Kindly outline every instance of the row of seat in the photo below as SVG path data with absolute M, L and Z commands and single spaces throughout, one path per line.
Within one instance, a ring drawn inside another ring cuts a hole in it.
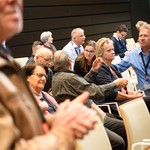
M 150 149 L 150 128 L 149 130 L 150 122 L 150 115 L 146 105 L 141 97 L 137 99 L 133 100 L 120 106 L 119 105 L 119 110 L 124 123 L 127 135 L 128 145 L 128 150 L 146 150 Z M 90 131 L 88 135 L 87 134 L 83 140 L 79 140 L 76 142 L 76 146 L 77 150 L 101 150 L 99 149 L 106 150 L 112 150 L 109 140 L 103 125 L 103 117 L 101 116 L 101 112 L 99 107 L 96 104 L 92 103 L 91 106 L 93 110 L 95 110 L 98 115 L 99 119 L 96 125 L 94 130 Z

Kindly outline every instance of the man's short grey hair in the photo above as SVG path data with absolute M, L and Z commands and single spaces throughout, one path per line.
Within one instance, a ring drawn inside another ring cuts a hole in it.
M 55 52 L 54 55 L 54 67 L 55 71 L 62 71 L 66 69 L 64 68 L 68 69 L 68 60 L 70 59 L 67 53 L 61 50 L 59 50 Z
M 44 43 L 50 38 L 48 37 L 52 37 L 52 33 L 50 31 L 47 31 L 43 32 L 40 36 L 40 40 Z
M 80 32 L 84 32 L 84 30 L 80 28 L 76 28 L 72 30 L 71 35 L 71 39 L 72 39 Z

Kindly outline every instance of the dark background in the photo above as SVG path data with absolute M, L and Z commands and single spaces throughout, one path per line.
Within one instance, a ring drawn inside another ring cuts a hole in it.
M 111 37 L 117 26 L 121 24 L 125 24 L 129 30 L 127 38 L 133 37 L 137 42 L 138 33 L 135 27 L 136 22 L 139 20 L 150 22 L 150 0 L 24 0 L 24 29 L 22 33 L 16 36 L 11 40 L 7 42 L 8 47 L 13 51 L 15 58 L 20 57 L 31 56 L 31 48 L 33 41 L 40 39 L 40 34 L 44 31 L 50 31 L 53 33 L 54 43 L 57 49 L 62 49 L 64 45 L 66 45 L 70 40 L 70 34 L 72 30 L 77 27 L 83 28 L 85 30 L 86 40 L 92 39 L 96 41 L 102 37 Z

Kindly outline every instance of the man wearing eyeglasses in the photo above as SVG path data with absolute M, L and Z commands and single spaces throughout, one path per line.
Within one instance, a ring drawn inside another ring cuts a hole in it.
M 42 48 L 39 48 L 37 52 L 35 54 L 34 59 L 34 63 L 45 65 L 48 67 L 48 73 L 46 83 L 44 89 L 44 91 L 48 92 L 51 87 L 52 80 L 53 74 L 53 70 L 52 72 L 51 68 L 53 65 L 53 53 L 48 49 L 44 47 L 40 47 Z
M 128 28 L 123 24 L 122 24 L 118 26 L 116 31 L 111 38 L 111 39 L 114 43 L 114 45 L 115 55 L 119 55 L 122 59 L 124 57 L 127 50 L 125 38 L 127 36 Z

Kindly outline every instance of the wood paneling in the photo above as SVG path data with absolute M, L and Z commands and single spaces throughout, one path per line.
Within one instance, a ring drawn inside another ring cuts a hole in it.
M 19 35 L 13 38 L 12 40 L 8 41 L 8 45 L 12 50 L 15 57 L 23 57 L 31 55 L 31 46 L 34 40 L 39 40 L 41 32 L 49 30 L 53 33 L 54 43 L 57 49 L 61 49 L 70 39 L 70 34 L 73 28 L 80 27 L 85 30 L 86 40 L 90 39 L 97 40 L 101 37 L 105 36 L 110 37 L 113 33 L 119 24 L 126 24 L 129 29 L 128 37 L 132 37 L 131 28 L 131 15 L 130 4 L 129 0 L 107 0 L 103 1 L 97 0 L 88 0 L 84 1 L 78 0 L 37 0 L 24 0 L 24 28 L 23 32 Z

